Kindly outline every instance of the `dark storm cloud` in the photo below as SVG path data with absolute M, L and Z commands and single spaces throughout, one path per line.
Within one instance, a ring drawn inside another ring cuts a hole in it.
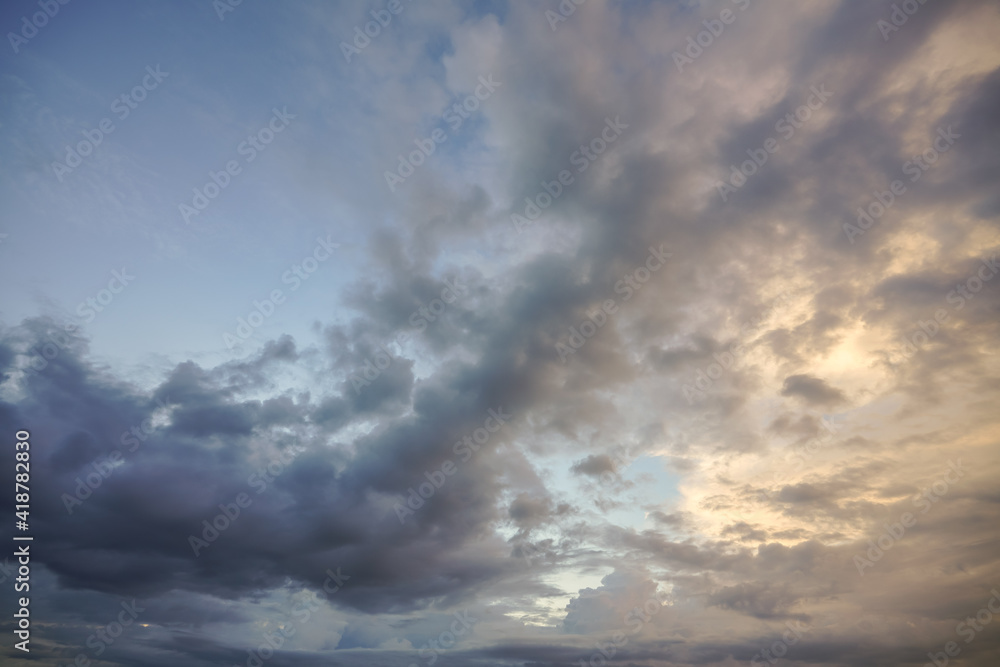
M 455 405 L 452 398 L 424 388 L 417 398 L 419 416 L 397 422 L 358 442 L 359 454 L 348 467 L 344 449 L 320 430 L 311 430 L 304 418 L 315 406 L 296 405 L 288 396 L 261 402 L 239 400 L 240 393 L 256 385 L 234 383 L 226 367 L 206 370 L 188 362 L 180 366 L 152 393 L 169 398 L 171 425 L 158 428 L 132 453 L 121 446 L 119 435 L 148 417 L 155 405 L 148 397 L 118 386 L 67 350 L 51 363 L 54 380 L 44 373 L 27 379 L 34 398 L 4 411 L 4 427 L 31 424 L 38 453 L 34 460 L 41 489 L 34 526 L 53 543 L 44 560 L 65 585 L 154 594 L 178 587 L 225 595 L 242 595 L 290 576 L 320 586 L 327 568 L 341 565 L 352 575 L 352 586 L 337 601 L 373 609 L 450 595 L 455 584 L 441 585 L 425 578 L 426 568 L 438 569 L 443 552 L 433 545 L 452 542 L 494 514 L 484 505 L 475 519 L 475 503 L 457 502 L 457 497 L 485 484 L 473 462 L 418 514 L 409 528 L 401 527 L 391 509 L 394 499 L 450 454 L 452 442 L 483 422 L 473 401 Z M 188 543 L 188 534 L 202 535 L 202 519 L 210 520 L 242 491 L 255 502 L 196 559 Z M 69 515 L 60 496 L 75 493 L 78 478 L 94 472 L 93 463 L 119 448 L 126 459 Z M 462 588 L 503 571 L 503 563 L 470 562 L 456 554 L 445 558 L 451 580 Z M 261 489 L 261 470 L 289 446 L 295 449 L 292 462 Z M 412 529 L 417 525 L 444 525 L 451 534 L 428 540 Z M 289 363 L 266 350 L 255 362 Z M 71 371 L 79 382 L 69 394 L 62 379 Z M 375 504 L 363 499 L 368 492 L 385 493 L 385 501 Z M 270 431 L 291 426 L 297 436 Z M 454 511 L 464 515 L 459 523 L 446 518 Z M 59 415 L 50 412 L 49 400 L 58 401 Z M 108 512 L 118 517 L 113 525 L 104 522 Z

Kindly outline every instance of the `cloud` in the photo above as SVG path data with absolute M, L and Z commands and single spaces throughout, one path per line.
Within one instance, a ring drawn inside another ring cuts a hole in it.
M 886 42 L 876 28 L 894 3 L 826 2 L 779 8 L 748 3 L 583 4 L 552 32 L 542 3 L 410 5 L 350 64 L 338 49 L 367 11 L 242 5 L 221 24 L 220 40 L 238 21 L 270 45 L 264 57 L 224 38 L 266 95 L 298 100 L 302 132 L 263 157 L 206 236 L 214 268 L 234 284 L 281 254 L 256 235 L 280 218 L 330 217 L 360 239 L 351 257 L 298 292 L 255 350 L 236 360 L 209 350 L 164 353 L 133 367 L 107 354 L 118 322 L 69 334 L 57 306 L 0 327 L 0 432 L 32 431 L 32 529 L 37 549 L 38 656 L 52 665 L 70 661 L 124 598 L 141 600 L 148 627 L 134 628 L 105 657 L 113 664 L 239 664 L 305 600 L 317 605 L 294 639 L 275 652 L 274 664 L 412 664 L 464 609 L 479 619 L 472 634 L 438 656 L 437 665 L 578 664 L 622 629 L 631 634 L 608 664 L 727 664 L 751 660 L 799 620 L 812 628 L 784 658 L 792 664 L 898 664 L 956 640 L 955 624 L 983 606 L 997 565 L 996 282 L 968 283 L 997 249 L 996 151 L 999 51 L 988 38 L 1000 24 L 996 8 L 973 2 L 926 3 Z M 65 201 L 47 199 L 22 175 L 10 180 L 34 202 L 57 201 L 45 216 L 22 216 L 54 234 L 44 217 L 94 216 L 119 198 L 141 212 L 208 168 L 165 158 L 190 151 L 191 132 L 177 132 L 182 146 L 157 148 L 165 189 L 86 188 Z M 503 82 L 396 193 L 388 193 L 381 176 L 488 73 Z M 942 125 L 962 134 L 853 244 L 843 229 L 931 143 Z M 715 189 L 822 83 L 834 94 L 725 202 Z M 204 100 L 199 115 L 229 117 L 243 83 L 217 78 L 232 64 L 199 50 L 185 95 Z M 509 219 L 564 171 L 575 179 L 519 234 Z M 724 7 L 738 18 L 680 73 L 671 57 L 705 32 Z M 219 301 L 169 300 L 178 332 L 207 328 Z M 861 575 L 853 561 L 908 511 L 918 520 Z M 610 300 L 618 307 L 564 364 L 555 347 Z M 988 665 L 999 636 L 989 628 L 961 650 L 970 665 Z M 968 470 L 922 512 L 918 499 L 939 488 L 955 458 Z M 607 118 L 629 126 L 592 161 L 572 158 L 597 149 Z M 39 96 L 8 101 L 16 137 Z M 166 308 L 167 294 L 153 290 L 114 308 Z M 650 247 L 672 251 L 671 262 L 640 281 Z M 6 152 L 45 163 L 36 134 Z M 467 289 L 440 311 L 425 310 L 455 282 Z M 238 242 L 226 219 L 262 215 Z M 490 409 L 513 417 L 482 441 Z M 133 346 L 146 325 L 138 315 L 122 329 Z M 331 571 L 348 577 L 330 594 Z M 629 483 L 597 484 L 609 472 Z M 397 506 L 420 505 L 401 520 Z
M 785 378 L 781 393 L 782 396 L 796 396 L 802 398 L 808 405 L 833 406 L 844 403 L 847 399 L 842 392 L 828 385 L 824 380 L 804 374 L 799 374 Z

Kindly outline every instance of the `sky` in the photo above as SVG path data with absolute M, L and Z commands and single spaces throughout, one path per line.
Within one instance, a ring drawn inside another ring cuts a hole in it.
M 512 667 L 733 665 L 993 667 L 1000 647 L 1000 343 L 1000 5 L 982 0 L 813 0 L 509 1 L 375 0 L 368 2 L 8 0 L 0 14 L 0 430 L 4 475 L 5 547 L 0 565 L 4 665 Z

